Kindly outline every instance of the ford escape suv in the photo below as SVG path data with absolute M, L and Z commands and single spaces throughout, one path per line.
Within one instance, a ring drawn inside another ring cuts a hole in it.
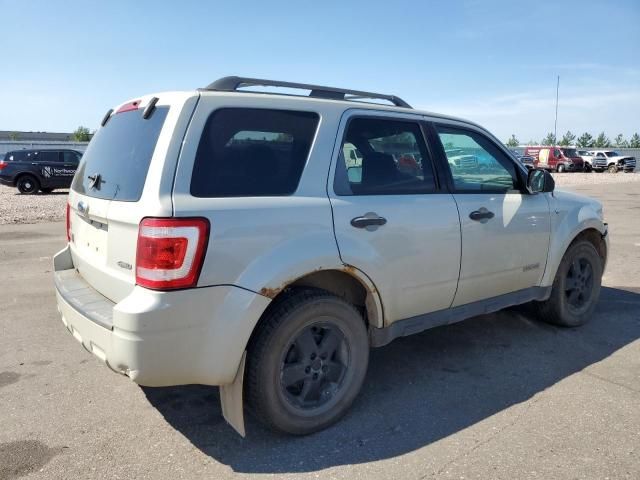
M 495 137 L 476 124 L 443 115 L 418 111 L 396 96 L 334 88 L 227 76 L 200 90 L 149 95 L 123 103 L 107 113 L 84 154 L 69 193 L 66 224 L 68 245 L 53 258 L 58 307 L 64 324 L 76 340 L 115 371 L 144 386 L 194 384 L 219 385 L 224 418 L 244 436 L 244 406 L 269 427 L 293 434 L 307 434 L 329 426 L 348 410 L 365 380 L 370 347 L 381 347 L 396 338 L 530 301 L 542 320 L 561 326 L 579 326 L 591 316 L 598 298 L 608 250 L 607 227 L 598 201 L 554 190 L 553 178 L 545 170 L 526 170 Z M 300 95 L 274 93 L 278 87 L 301 90 Z

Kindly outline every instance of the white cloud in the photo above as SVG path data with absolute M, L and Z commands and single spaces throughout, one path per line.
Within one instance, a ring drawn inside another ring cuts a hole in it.
M 511 93 L 492 97 L 428 106 L 428 110 L 465 118 L 476 122 L 486 127 L 503 140 L 514 134 L 524 143 L 530 139 L 538 140 L 554 129 L 555 103 L 555 89 L 536 91 Z M 558 114 L 558 137 L 568 130 L 577 133 L 588 131 L 594 134 L 604 130 L 610 137 L 622 132 L 627 137 L 640 129 L 640 88 L 615 89 L 607 88 L 596 90 L 575 90 L 568 92 L 560 91 Z

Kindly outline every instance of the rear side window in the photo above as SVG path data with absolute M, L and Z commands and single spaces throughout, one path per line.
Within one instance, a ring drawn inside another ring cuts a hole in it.
M 43 151 L 38 152 L 36 156 L 35 160 L 39 162 L 50 163 L 56 163 L 60 162 L 60 153 L 57 151 Z
M 152 156 L 169 108 L 165 107 L 157 107 L 148 119 L 142 119 L 143 109 L 138 109 L 114 114 L 104 127 L 100 128 L 93 137 L 84 154 L 72 184 L 72 189 L 79 193 L 97 198 L 124 201 L 138 201 L 141 196 Z
M 198 148 L 193 170 L 190 189 L 192 196 L 199 197 L 276 196 L 290 195 L 296 190 L 310 150 L 319 120 L 318 114 L 308 112 L 239 108 L 229 108 L 215 111 L 207 120 Z
M 7 161 L 25 162 L 28 161 L 35 161 L 35 157 L 38 152 L 30 151 L 15 151 L 7 153 L 6 158 Z
M 395 195 L 429 193 L 435 191 L 436 186 L 433 167 L 418 123 L 408 121 L 372 118 L 354 118 L 349 123 L 343 140 L 341 157 L 339 161 L 334 182 L 334 191 L 339 195 Z

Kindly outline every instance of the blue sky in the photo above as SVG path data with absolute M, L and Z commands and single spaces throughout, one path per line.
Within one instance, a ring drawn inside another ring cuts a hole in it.
M 380 1 L 212 2 L 91 1 L 50 1 L 0 0 L 1 37 L 0 74 L 0 130 L 70 131 L 83 124 L 94 130 L 105 111 L 121 101 L 146 93 L 200 87 L 221 76 L 240 75 L 289 80 L 398 94 L 417 108 L 460 116 L 479 122 L 505 140 L 512 132 L 523 142 L 540 139 L 553 128 L 556 74 L 561 75 L 558 133 L 566 131 L 631 135 L 640 129 L 640 0 L 584 1 Z

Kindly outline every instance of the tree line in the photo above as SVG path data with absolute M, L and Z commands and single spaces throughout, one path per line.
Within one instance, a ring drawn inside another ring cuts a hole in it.
M 612 140 L 608 138 L 603 131 L 594 138 L 590 133 L 586 132 L 578 137 L 570 131 L 567 131 L 558 142 L 555 135 L 551 132 L 539 142 L 530 139 L 527 145 L 544 145 L 575 146 L 583 148 L 609 148 L 613 147 L 624 148 L 640 148 L 640 135 L 635 132 L 629 140 L 625 139 L 623 135 L 619 134 Z M 521 143 L 513 133 L 505 144 L 510 147 L 518 147 Z

